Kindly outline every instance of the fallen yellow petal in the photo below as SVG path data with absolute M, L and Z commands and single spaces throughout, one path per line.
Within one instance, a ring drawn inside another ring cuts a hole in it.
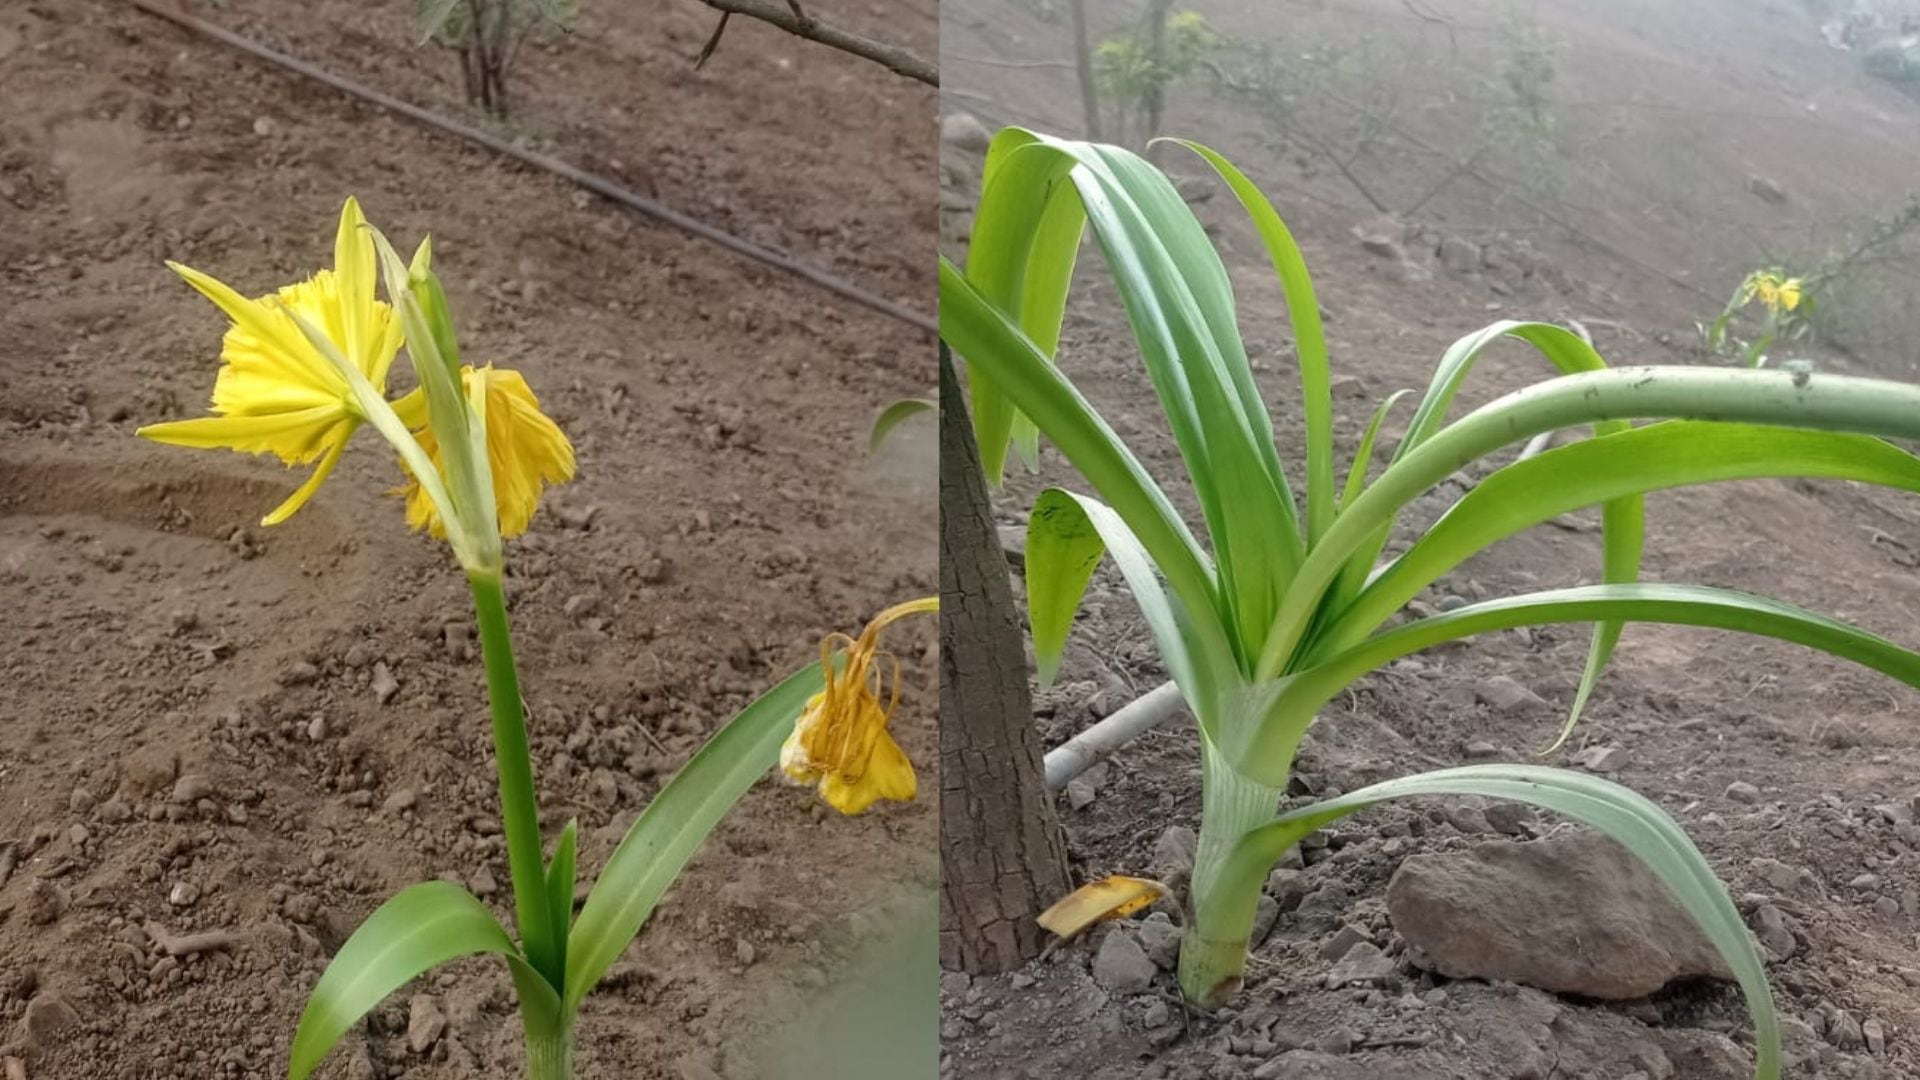
M 1062 938 L 1071 938 L 1095 922 L 1122 918 L 1147 907 L 1169 892 L 1167 887 L 1154 880 L 1113 874 L 1104 879 L 1086 884 L 1053 905 L 1038 916 L 1037 921 L 1041 927 Z

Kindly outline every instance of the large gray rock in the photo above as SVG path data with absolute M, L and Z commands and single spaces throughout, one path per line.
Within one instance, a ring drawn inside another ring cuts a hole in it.
M 1450 977 L 1507 980 L 1546 990 L 1612 1000 L 1641 998 L 1677 979 L 1702 976 L 1732 979 L 1727 967 L 1649 869 L 1611 839 L 1584 832 L 1570 837 L 1524 843 L 1496 841 L 1462 852 L 1413 856 L 1403 861 L 1388 886 L 1387 903 L 1395 927 L 1415 950 L 1416 963 Z

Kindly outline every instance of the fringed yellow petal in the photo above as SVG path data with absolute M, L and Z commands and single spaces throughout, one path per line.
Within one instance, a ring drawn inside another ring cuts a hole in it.
M 558 426 L 540 410 L 539 402 L 520 373 L 506 369 L 462 367 L 462 376 L 469 394 L 484 388 L 487 451 L 501 536 L 514 537 L 527 530 L 546 485 L 568 482 L 576 473 L 572 446 Z M 426 421 L 425 398 L 416 391 L 397 402 L 394 408 L 411 424 L 418 423 L 414 434 L 437 467 L 444 468 L 438 442 Z M 407 499 L 408 525 L 444 538 L 444 527 L 436 510 L 415 479 L 401 489 Z
M 340 459 L 353 429 L 357 425 L 350 421 L 342 425 L 342 429 L 332 440 L 329 446 L 305 482 L 281 504 L 261 520 L 262 527 L 275 526 L 285 521 L 306 504 L 318 490 Z
M 1150 879 L 1114 875 L 1084 885 L 1059 901 L 1038 916 L 1037 921 L 1041 927 L 1062 938 L 1070 938 L 1095 922 L 1122 918 L 1149 906 L 1168 892 L 1167 887 Z
M 273 453 L 289 464 L 302 464 L 312 460 L 326 450 L 329 434 L 348 415 L 339 406 L 327 405 L 296 411 L 256 416 L 214 416 L 149 425 L 136 430 L 136 435 L 158 442 L 201 449 L 228 449 L 250 453 Z

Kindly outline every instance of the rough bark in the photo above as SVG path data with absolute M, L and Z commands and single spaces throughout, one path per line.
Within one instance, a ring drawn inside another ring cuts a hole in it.
M 940 362 L 941 631 L 940 760 L 941 873 L 940 946 L 942 968 L 978 974 L 1005 971 L 1036 956 L 1045 941 L 1034 917 L 1069 889 L 1064 839 L 1042 780 L 1040 743 L 1032 723 L 1031 701 L 1021 628 L 969 419 L 944 344 Z

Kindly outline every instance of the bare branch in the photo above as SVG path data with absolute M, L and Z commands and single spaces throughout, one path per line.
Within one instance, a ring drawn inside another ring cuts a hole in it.
M 903 47 L 870 39 L 832 25 L 802 10 L 795 0 L 699 0 L 706 6 L 722 14 L 722 21 L 702 54 L 702 63 L 716 47 L 727 16 L 737 14 L 760 20 L 796 36 L 873 61 L 899 75 L 938 87 L 938 65 Z

